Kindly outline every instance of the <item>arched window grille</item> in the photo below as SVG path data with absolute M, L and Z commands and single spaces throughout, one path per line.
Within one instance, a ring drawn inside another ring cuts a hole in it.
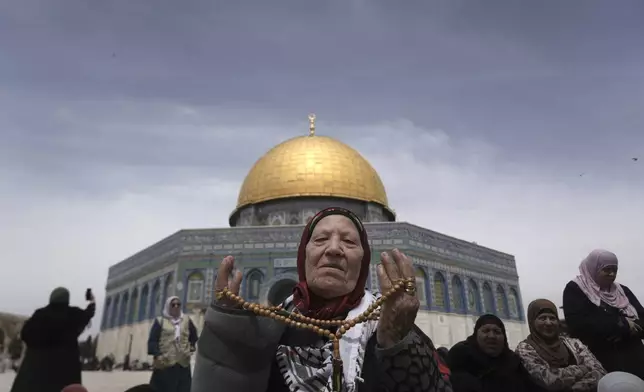
M 187 293 L 187 297 L 186 302 L 191 303 L 200 303 L 204 301 L 204 275 L 200 272 L 194 272 L 188 276 Z
M 424 270 L 420 268 L 416 268 L 416 274 L 415 278 L 416 282 L 416 294 L 421 306 L 428 306 L 427 290 L 426 292 L 427 282 L 427 278 Z
M 135 288 L 132 293 L 132 296 L 130 300 L 130 308 L 127 321 L 128 325 L 137 321 L 138 308 L 140 305 L 139 301 L 138 288 Z
M 259 299 L 260 291 L 263 279 L 263 275 L 259 270 L 254 270 L 247 275 L 246 288 L 246 296 L 248 300 L 255 300 Z
M 141 297 L 139 303 L 139 308 L 138 317 L 139 321 L 143 321 L 148 317 L 149 299 L 149 285 L 146 284 L 143 288 L 141 293 Z
M 494 301 L 495 303 L 494 295 L 490 286 L 487 282 L 483 285 L 483 292 L 485 311 L 487 313 L 495 314 L 495 307 Z
M 463 284 L 458 275 L 454 275 L 452 279 L 452 296 L 455 310 L 459 312 L 464 312 L 466 309 L 466 302 L 464 296 L 464 289 Z
M 161 288 L 158 279 L 154 284 L 152 290 L 152 299 L 150 307 L 150 317 L 153 318 L 158 317 L 161 313 L 162 309 L 161 308 L 162 305 L 160 304 L 161 300 Z
M 447 302 L 448 300 L 446 282 L 443 274 L 439 272 L 435 272 L 434 277 L 434 281 L 433 306 L 440 308 L 446 308 Z

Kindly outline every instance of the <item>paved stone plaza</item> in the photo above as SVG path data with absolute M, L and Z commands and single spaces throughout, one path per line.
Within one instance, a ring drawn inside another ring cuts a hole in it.
M 83 383 L 87 388 L 89 392 L 123 392 L 127 389 L 133 386 L 149 382 L 151 372 L 123 372 L 115 371 L 113 372 L 83 372 Z M 16 373 L 12 371 L 0 374 L 0 392 L 9 392 Z

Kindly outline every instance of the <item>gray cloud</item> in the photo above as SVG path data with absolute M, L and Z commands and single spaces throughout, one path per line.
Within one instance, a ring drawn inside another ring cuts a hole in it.
M 642 2 L 625 0 L 616 5 L 600 1 L 533 2 L 487 1 L 483 4 L 460 1 L 330 1 L 218 2 L 206 1 L 104 2 L 24 0 L 18 4 L 0 3 L 0 225 L 7 260 L 15 260 L 8 273 L 25 274 L 38 268 L 48 277 L 76 273 L 89 267 L 100 270 L 183 227 L 225 226 L 243 176 L 258 156 L 282 140 L 307 133 L 306 114 L 313 110 L 319 115 L 319 132 L 336 137 L 359 149 L 379 170 L 401 219 L 516 253 L 527 299 L 539 295 L 540 285 L 533 280 L 546 254 L 553 269 L 566 264 L 559 279 L 544 293 L 554 298 L 585 252 L 596 246 L 613 247 L 629 265 L 642 250 L 633 234 L 641 224 L 643 169 L 629 158 L 643 155 L 644 54 L 639 41 L 644 34 Z M 12 309 L 28 313 L 58 282 L 42 277 L 38 291 L 20 292 L 24 300 Z M 105 273 L 87 277 L 95 288 L 104 285 Z M 629 272 L 629 278 L 644 277 L 638 270 Z M 21 288 L 6 287 L 5 296 Z M 81 295 L 86 283 L 74 288 Z
M 630 1 L 610 6 L 597 1 L 517 4 L 506 1 L 486 2 L 486 6 L 454 2 L 408 2 L 405 7 L 384 2 L 352 3 L 333 1 L 320 4 L 283 1 L 268 5 L 258 2 L 239 4 L 197 1 L 179 5 L 170 1 L 131 4 L 117 3 L 91 5 L 78 1 L 47 2 L 30 0 L 22 7 L 5 7 L 0 25 L 0 45 L 4 53 L 0 62 L 0 82 L 10 91 L 36 91 L 56 99 L 67 97 L 86 99 L 162 99 L 194 105 L 268 108 L 279 116 L 289 118 L 314 109 L 338 120 L 408 118 L 424 127 L 448 129 L 461 137 L 479 131 L 514 155 L 536 155 L 546 153 L 562 160 L 568 155 L 584 155 L 588 148 L 601 144 L 616 154 L 628 152 L 634 138 L 641 144 L 641 92 L 643 55 L 640 49 L 642 4 Z

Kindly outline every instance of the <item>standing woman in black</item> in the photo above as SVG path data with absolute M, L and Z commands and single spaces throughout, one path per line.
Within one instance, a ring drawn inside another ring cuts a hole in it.
M 608 372 L 619 371 L 628 372 L 644 379 L 644 345 L 641 341 L 644 337 L 643 327 L 644 309 L 631 290 L 627 287 L 615 282 L 618 266 L 618 259 L 614 253 L 599 249 L 591 252 L 582 262 L 579 268 L 580 274 L 566 286 L 563 296 L 563 308 L 566 322 L 571 336 L 580 340 L 587 346 Z
M 88 304 L 85 309 L 69 306 L 70 294 L 66 288 L 60 287 L 52 291 L 48 305 L 35 311 L 31 318 L 26 321 L 20 333 L 21 337 L 27 348 L 24 359 L 12 386 L 11 392 L 58 392 L 70 384 L 81 384 L 81 368 L 78 338 L 88 325 L 95 314 L 95 300 L 89 289 L 86 297 Z

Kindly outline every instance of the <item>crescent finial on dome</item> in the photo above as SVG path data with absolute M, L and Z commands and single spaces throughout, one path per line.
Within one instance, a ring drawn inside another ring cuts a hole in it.
M 309 123 L 309 136 L 314 136 L 315 134 L 315 125 L 316 115 L 312 113 L 308 115 Z

